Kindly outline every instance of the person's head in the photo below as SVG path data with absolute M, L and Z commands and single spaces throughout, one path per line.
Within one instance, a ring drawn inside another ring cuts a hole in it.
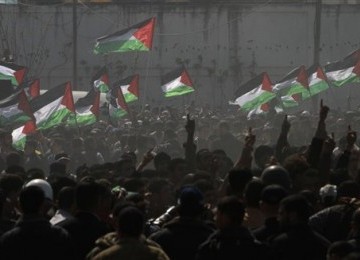
M 253 176 L 252 171 L 249 169 L 242 169 L 238 170 L 234 169 L 229 172 L 228 176 L 228 180 L 230 187 L 230 192 L 231 194 L 239 197 L 239 198 L 243 197 L 243 193 L 246 186 L 248 182 L 252 180 Z
M 272 165 L 264 169 L 261 175 L 261 179 L 265 185 L 267 185 L 276 184 L 282 186 L 285 190 L 290 190 L 291 186 L 292 186 L 290 177 L 288 171 L 284 168 L 278 165 Z
M 233 196 L 228 196 L 221 198 L 218 203 L 216 209 L 215 221 L 218 228 L 222 229 L 235 226 L 240 226 L 242 223 L 244 218 L 245 212 L 245 208 L 243 204 L 237 197 Z
M 176 182 L 182 181 L 180 180 L 185 176 L 186 172 L 186 163 L 185 159 L 181 158 L 174 158 L 173 160 L 172 158 L 168 165 L 168 169 L 170 173 L 170 179 L 173 180 L 174 184 Z
M 12 174 L 2 174 L 0 177 L 0 188 L 3 192 L 4 196 L 8 198 L 13 202 L 15 202 L 18 198 L 19 194 L 24 183 L 23 179 L 20 177 L 16 175 Z
M 101 190 L 101 185 L 99 184 L 94 181 L 88 180 L 90 181 L 80 181 L 76 187 L 75 190 L 75 200 L 77 209 L 81 211 L 96 213 L 99 207 L 100 202 Z
M 355 251 L 355 247 L 350 243 L 347 241 L 337 241 L 333 243 L 332 243 L 328 249 L 327 252 L 327 260 L 341 260 L 348 256 L 351 253 Z
M 45 195 L 44 191 L 40 188 L 36 186 L 26 186 L 28 187 L 24 187 L 20 193 L 19 201 L 21 210 L 25 216 L 28 215 L 42 215 L 44 205 L 45 201 Z
M 196 160 L 197 168 L 200 170 L 202 170 L 210 172 L 212 168 L 213 164 L 213 154 L 207 149 L 202 149 L 198 151 L 196 155 Z
M 257 179 L 254 179 L 247 183 L 247 184 L 244 191 L 244 200 L 247 208 L 259 208 L 259 204 L 261 196 L 261 193 L 263 189 L 265 186 L 261 180 Z
M 255 150 L 254 155 L 254 159 L 256 164 L 260 169 L 264 169 L 266 167 L 266 163 L 269 161 L 270 157 L 274 155 L 274 150 L 270 146 L 264 145 L 259 145 Z
M 171 158 L 167 153 L 163 152 L 159 152 L 159 153 L 155 155 L 154 160 L 154 166 L 157 171 L 165 171 L 167 170 L 171 160 Z
M 166 179 L 160 178 L 153 178 L 149 183 L 147 188 L 149 193 L 150 193 L 150 201 L 152 204 L 156 204 L 157 207 L 161 207 L 164 209 L 169 206 L 173 203 L 174 197 L 172 191 L 172 186 L 170 182 Z M 150 209 L 151 207 L 153 205 L 150 205 Z
M 319 193 L 320 200 L 321 204 L 325 207 L 328 207 L 334 205 L 337 199 L 338 194 L 337 189 L 337 188 L 335 185 L 327 184 L 320 188 Z
M 115 163 L 115 167 L 117 172 L 119 175 L 118 177 L 122 178 L 126 178 L 131 176 L 135 171 L 135 166 L 133 161 L 129 158 L 123 158 Z
M 1 129 L 0 132 L 0 146 L 7 147 L 11 146 L 13 142 L 12 134 L 11 132 L 4 129 Z
M 349 180 L 347 181 L 342 182 L 338 188 L 338 198 L 343 197 L 356 198 L 360 198 L 360 186 L 355 181 Z
M 9 168 L 13 166 L 23 166 L 24 162 L 24 160 L 22 156 L 18 153 L 16 152 L 12 152 L 8 154 L 5 159 L 6 161 L 7 168 Z
M 277 216 L 277 214 L 281 200 L 283 200 L 288 194 L 288 193 L 282 186 L 278 185 L 269 185 L 264 188 L 261 193 L 260 204 L 260 208 L 266 217 L 272 217 Z
M 57 161 L 50 163 L 49 169 L 50 175 L 65 175 L 66 173 L 66 165 L 63 163 Z
M 75 207 L 75 188 L 73 187 L 63 187 L 58 194 L 58 208 L 61 209 L 65 210 L 69 212 L 73 212 Z
M 145 218 L 142 212 L 137 208 L 133 206 L 129 206 L 125 207 L 121 210 L 120 211 L 118 215 L 117 228 L 118 234 L 120 238 L 124 237 L 139 238 L 143 232 L 144 228 Z
M 179 200 L 178 198 L 179 208 L 179 215 L 185 217 L 197 217 L 201 215 L 204 209 L 204 199 L 203 195 L 199 189 L 193 186 L 187 185 L 189 186 L 184 186 L 180 191 Z
M 311 207 L 306 198 L 301 195 L 290 195 L 281 201 L 278 213 L 278 218 L 280 225 L 283 229 L 296 225 L 306 225 L 310 216 L 312 211 Z

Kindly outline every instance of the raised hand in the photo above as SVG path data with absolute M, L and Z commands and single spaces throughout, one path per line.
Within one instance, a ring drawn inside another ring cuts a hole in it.
M 330 153 L 328 154 L 332 153 L 336 146 L 335 138 L 334 133 L 331 133 L 331 136 L 328 136 L 326 140 L 325 140 L 323 144 L 322 151 L 324 153 Z
M 249 127 L 248 132 L 245 138 L 245 146 L 246 148 L 250 148 L 252 149 L 254 145 L 256 140 L 256 136 L 252 133 L 252 129 L 253 128 Z
M 324 105 L 323 106 L 323 101 L 321 98 L 320 107 L 319 121 L 324 122 L 326 120 L 329 110 L 330 110 L 328 106 Z
M 347 143 L 349 147 L 351 147 L 355 144 L 357 139 L 357 135 L 356 131 L 354 131 L 352 130 L 350 124 L 348 127 L 347 139 Z
M 187 114 L 187 121 L 185 127 L 186 130 L 188 134 L 193 136 L 195 131 L 195 121 L 194 119 L 190 119 L 190 114 Z
M 281 130 L 282 128 L 282 132 L 287 133 L 290 129 L 291 125 L 289 121 L 288 120 L 288 115 L 285 115 L 282 125 Z

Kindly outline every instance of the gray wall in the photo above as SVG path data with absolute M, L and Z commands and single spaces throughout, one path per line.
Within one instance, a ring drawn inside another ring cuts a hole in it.
M 198 104 L 226 105 L 227 101 L 235 98 L 232 93 L 244 82 L 259 73 L 267 71 L 274 82 L 299 65 L 310 66 L 313 62 L 314 24 L 315 4 L 213 4 L 169 3 L 165 4 L 133 3 L 135 4 L 78 5 L 78 83 L 77 90 L 86 90 L 92 74 L 103 65 L 108 65 L 110 72 L 110 81 L 115 81 L 134 73 L 139 73 L 141 77 L 141 98 L 143 102 L 165 105 L 172 104 L 180 105 L 193 99 Z M 54 6 L 0 5 L 0 22 L 1 50 L 9 49 L 15 55 L 16 63 L 29 66 L 29 77 L 40 77 L 43 89 L 47 89 L 72 78 L 72 5 L 59 4 Z M 353 50 L 360 47 L 359 33 L 360 15 L 360 5 L 324 5 L 322 13 L 321 42 L 321 63 L 338 60 Z M 157 18 L 153 48 L 152 52 L 132 53 L 114 53 L 107 56 L 94 55 L 92 51 L 96 38 L 126 27 L 153 16 Z M 185 97 L 164 99 L 160 89 L 160 76 L 182 63 L 186 65 L 196 87 L 196 92 Z M 337 100 L 341 95 L 346 100 L 350 92 L 345 90 L 328 91 L 324 98 L 333 103 L 346 102 Z

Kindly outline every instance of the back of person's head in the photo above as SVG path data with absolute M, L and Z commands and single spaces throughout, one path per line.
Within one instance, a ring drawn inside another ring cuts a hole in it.
M 328 249 L 327 252 L 327 259 L 331 259 L 329 260 L 336 259 L 343 259 L 351 253 L 355 251 L 355 247 L 350 243 L 347 241 L 337 241 L 333 243 L 332 243 Z
M 155 169 L 167 168 L 170 163 L 171 159 L 171 158 L 167 153 L 163 152 L 159 152 L 159 153 L 155 155 L 154 160 L 154 165 Z
M 273 155 L 274 155 L 274 149 L 269 146 L 265 145 L 261 145 L 257 147 L 256 148 L 254 152 L 254 159 L 257 166 L 262 169 L 266 167 L 265 166 L 269 158 Z
M 39 188 L 44 192 L 45 198 L 51 201 L 53 201 L 54 196 L 53 195 L 53 190 L 50 184 L 46 181 L 42 179 L 33 179 L 25 184 L 26 187 L 35 186 Z
M 76 182 L 76 181 L 69 177 L 65 176 L 56 176 L 50 183 L 53 190 L 54 198 L 57 199 L 58 199 L 58 195 L 61 189 L 65 187 L 75 187 L 77 183 Z
M 59 174 L 64 175 L 66 172 L 66 164 L 56 161 L 51 163 L 49 168 L 50 174 Z
M 233 196 L 227 196 L 220 199 L 217 205 L 217 211 L 221 214 L 225 215 L 229 221 L 233 224 L 242 224 L 244 217 L 245 213 L 245 209 L 244 205 L 237 197 Z
M 253 176 L 252 171 L 249 169 L 244 169 L 238 170 L 234 169 L 229 172 L 228 176 L 228 180 L 231 190 L 231 192 L 242 197 L 244 189 L 248 182 L 252 180 Z
M 45 195 L 42 189 L 36 186 L 27 186 L 29 187 L 24 187 L 22 191 L 20 192 L 19 203 L 20 201 L 20 206 L 24 215 L 29 214 L 40 214 L 43 204 L 44 206 L 45 199 Z
M 2 174 L 0 177 L 0 190 L 1 188 L 5 196 L 7 196 L 12 192 L 16 193 L 20 191 L 24 183 L 23 179 L 20 177 L 16 175 L 12 174 Z
M 261 193 L 261 201 L 266 204 L 275 206 L 279 205 L 282 200 L 287 196 L 288 196 L 288 193 L 282 186 L 278 185 L 271 185 L 264 187 L 264 188 Z
M 337 187 L 337 186 L 331 184 L 327 184 L 320 188 L 319 193 L 320 200 L 322 204 L 326 207 L 332 206 L 336 201 L 338 196 Z
M 143 233 L 145 218 L 142 212 L 137 208 L 133 206 L 127 206 L 120 211 L 118 217 L 118 226 L 117 228 L 120 235 L 120 236 L 133 237 L 137 238 L 138 237 Z
M 310 166 L 304 157 L 304 156 L 298 153 L 297 153 L 287 157 L 284 161 L 283 166 L 288 172 L 291 179 L 294 180 L 299 176 L 303 175 L 304 172 L 308 170 Z
M 298 224 L 299 223 L 307 223 L 312 211 L 311 207 L 309 203 L 305 197 L 301 195 L 290 195 L 282 200 L 280 204 L 280 212 L 281 210 L 287 213 L 294 213 L 296 216 Z
M 98 207 L 100 196 L 101 185 L 97 183 L 94 181 L 82 181 L 76 186 L 75 193 L 75 198 L 77 210 L 84 211 L 94 212 Z
M 12 166 L 23 166 L 23 158 L 19 153 L 15 152 L 12 152 L 8 154 L 5 159 L 6 160 L 6 164 L 8 168 Z
M 27 169 L 26 175 L 27 175 L 29 180 L 36 179 L 45 179 L 45 174 L 43 170 L 39 168 L 32 168 L 28 170 Z
M 58 194 L 58 208 L 68 210 L 72 208 L 75 202 L 75 188 L 73 187 L 63 187 Z
M 26 177 L 26 171 L 24 167 L 17 165 L 14 165 L 7 167 L 5 171 L 6 173 L 11 174 L 15 174 L 20 176 L 25 179 Z
M 267 185 L 276 184 L 282 186 L 285 190 L 290 190 L 292 185 L 291 182 L 290 176 L 287 170 L 284 168 L 278 165 L 273 165 L 264 169 L 261 175 L 261 179 L 265 185 Z
M 180 164 L 181 165 L 185 165 L 186 163 L 185 159 L 181 158 L 175 158 L 171 159 L 169 163 L 168 168 L 170 172 L 174 172 Z
M 249 207 L 258 208 L 261 197 L 261 193 L 265 186 L 261 180 L 257 179 L 252 179 L 246 186 L 244 192 L 244 199 L 247 207 Z
M 338 198 L 343 197 L 356 198 L 360 198 L 360 186 L 355 181 L 349 180 L 347 181 L 342 182 L 338 188 Z
M 194 186 L 188 185 L 190 186 L 185 186 L 181 188 L 178 202 L 179 204 L 179 212 L 180 216 L 190 217 L 194 217 L 198 216 L 203 212 L 204 208 L 204 199 L 203 195 L 199 189 Z
M 329 176 L 329 180 L 330 184 L 335 185 L 338 187 L 339 187 L 341 183 L 345 181 L 350 180 L 350 175 L 349 177 L 348 170 L 346 169 L 337 169 L 335 170 L 330 172 Z

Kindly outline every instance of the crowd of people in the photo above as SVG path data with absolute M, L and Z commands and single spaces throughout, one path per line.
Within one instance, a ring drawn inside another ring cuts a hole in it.
M 11 130 L 4 128 L 0 131 L 0 259 L 162 259 L 186 260 L 239 259 L 360 259 L 360 150 L 358 146 L 356 129 L 360 128 L 360 114 L 356 111 L 341 112 L 332 110 L 321 102 L 318 113 L 303 111 L 291 115 L 271 113 L 249 117 L 233 108 L 223 111 L 196 107 L 192 104 L 183 109 L 146 107 L 118 122 L 102 120 L 90 126 L 78 128 L 59 126 L 27 136 L 24 148 L 20 150 L 13 145 Z

